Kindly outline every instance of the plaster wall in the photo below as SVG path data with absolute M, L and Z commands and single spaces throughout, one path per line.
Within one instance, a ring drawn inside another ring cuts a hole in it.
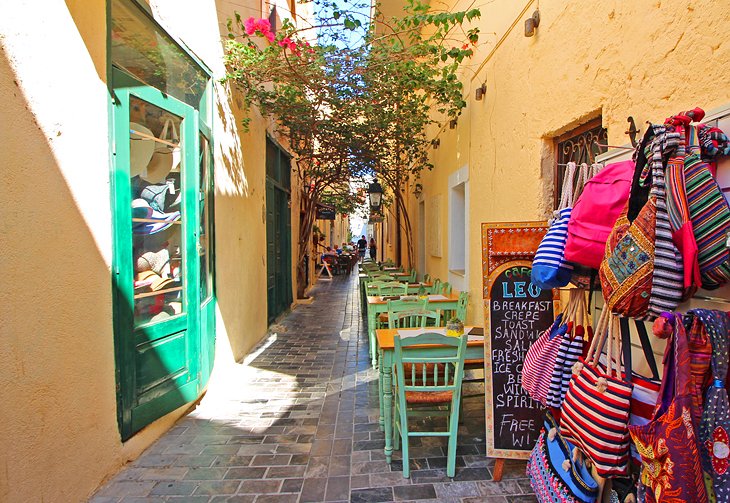
M 148 447 L 185 412 L 187 405 L 150 425 L 123 444 L 117 427 L 111 275 L 112 225 L 110 177 L 106 2 L 102 0 L 52 0 L 39 10 L 36 2 L 21 0 L 4 9 L 0 21 L 0 90 L 4 100 L 0 112 L 0 158 L 4 175 L 0 181 L 0 273 L 4 284 L 0 292 L 0 433 L 0 501 L 82 502 L 108 477 Z M 220 30 L 234 10 L 260 16 L 259 0 L 233 1 L 153 0 L 150 8 L 163 27 L 183 42 L 214 72 L 216 102 L 213 111 L 215 151 L 217 292 L 218 307 L 216 371 L 241 359 L 266 333 L 265 217 L 265 120 L 256 117 L 248 134 L 240 130 L 242 116 L 236 99 L 218 80 L 223 74 Z
M 442 140 L 438 150 L 433 151 L 434 172 L 422 174 L 426 205 L 433 194 L 442 193 L 446 199 L 448 175 L 465 164 L 470 166 L 470 270 L 469 289 L 471 296 L 469 321 L 482 322 L 482 296 L 480 223 L 547 219 L 551 212 L 554 162 L 553 138 L 599 116 L 608 131 L 609 144 L 620 145 L 628 143 L 626 117 L 633 116 L 640 129 L 646 120 L 657 122 L 674 113 L 699 105 L 708 110 L 730 103 L 730 90 L 724 74 L 730 60 L 727 30 L 730 14 L 721 4 L 707 0 L 689 3 L 673 0 L 647 2 L 542 0 L 539 5 L 541 22 L 533 38 L 523 36 L 523 22 L 537 7 L 537 2 L 496 1 L 482 8 L 480 43 L 475 56 L 463 72 L 464 92 L 468 104 L 455 130 L 432 131 Z M 447 259 L 427 256 L 427 272 L 444 279 Z M 488 89 L 482 101 L 475 101 L 474 92 L 485 81 Z M 451 10 L 467 8 L 466 2 L 450 2 Z M 442 207 L 442 224 L 448 221 Z

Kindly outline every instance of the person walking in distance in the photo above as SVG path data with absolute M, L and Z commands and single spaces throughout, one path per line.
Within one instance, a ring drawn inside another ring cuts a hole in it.
M 362 262 L 365 256 L 366 251 L 368 246 L 368 243 L 364 235 L 358 240 L 357 244 L 360 262 Z
M 377 250 L 376 242 L 375 242 L 374 238 L 370 238 L 369 249 L 369 253 L 370 257 L 372 260 L 376 260 Z

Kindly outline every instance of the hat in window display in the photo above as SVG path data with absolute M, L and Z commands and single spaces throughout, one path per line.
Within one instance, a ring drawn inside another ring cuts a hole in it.
M 159 138 L 167 143 L 157 142 L 145 173 L 141 177 L 151 183 L 156 184 L 164 181 L 168 174 L 174 170 L 178 170 L 181 159 L 181 150 L 179 146 L 179 138 L 174 124 L 171 119 L 167 119 Z
M 180 219 L 181 215 L 179 211 L 164 213 L 154 210 L 146 200 L 140 198 L 132 200 L 132 219 L 144 219 L 144 222 L 133 222 L 133 230 L 134 234 L 145 235 L 155 234 L 171 227 L 173 223 Z
M 157 251 L 147 251 L 139 256 L 136 261 L 136 269 L 138 272 L 145 271 L 152 271 L 163 277 L 170 276 L 170 257 L 168 248 L 163 248 Z
M 134 284 L 135 292 L 138 293 L 141 291 L 152 291 L 154 292 L 175 286 L 176 280 L 172 278 L 164 278 L 152 271 L 148 270 L 137 273 L 137 278 Z
M 130 122 L 130 177 L 139 176 L 147 176 L 147 167 L 151 160 L 155 150 L 155 146 L 154 135 L 151 130 L 137 123 Z

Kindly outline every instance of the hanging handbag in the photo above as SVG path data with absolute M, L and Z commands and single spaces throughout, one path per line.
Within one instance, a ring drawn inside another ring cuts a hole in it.
M 629 457 L 629 439 L 628 426 L 632 389 L 629 375 L 625 381 L 621 377 L 620 337 L 616 325 L 615 316 L 604 306 L 596 328 L 593 341 L 585 359 L 580 359 L 573 369 L 576 373 L 571 381 L 563 403 L 560 430 L 567 440 L 574 443 L 593 461 L 597 473 L 604 477 L 625 476 L 627 472 Z M 605 345 L 607 349 L 605 372 L 598 361 Z
M 631 436 L 642 459 L 641 483 L 647 487 L 645 498 L 647 503 L 678 502 L 707 503 L 708 499 L 704 484 L 697 443 L 696 431 L 692 421 L 690 410 L 691 405 L 690 366 L 686 335 L 680 315 L 664 313 L 672 328 L 673 332 L 665 357 L 660 403 L 655 412 L 653 419 L 646 425 L 629 427 Z
M 592 503 L 597 500 L 599 489 L 589 470 L 584 463 L 572 459 L 573 446 L 562 437 L 557 431 L 557 424 L 555 420 L 550 414 L 546 413 L 544 426 L 532 451 L 527 466 L 527 474 L 536 498 L 539 503 Z
M 696 309 L 689 312 L 703 324 L 711 339 L 712 351 L 712 385 L 708 387 L 705 397 L 704 407 L 699 429 L 699 446 L 703 470 L 710 477 L 712 490 L 718 501 L 730 501 L 730 405 L 725 384 L 728 372 L 728 358 L 730 327 L 730 319 L 726 313 L 714 310 Z
M 694 234 L 686 191 L 686 186 L 684 166 L 686 159 L 686 144 L 685 129 L 683 124 L 676 116 L 667 120 L 665 124 L 679 134 L 679 141 L 669 159 L 667 163 L 666 174 L 666 201 L 668 215 L 672 232 L 672 238 L 682 257 L 684 274 L 682 300 L 687 301 L 701 285 L 697 243 Z
M 559 314 L 553 324 L 531 345 L 526 354 L 521 375 L 521 386 L 533 399 L 545 405 L 551 378 L 562 336 L 569 328 L 568 323 L 564 321 L 574 309 L 574 303 L 569 301 L 564 312 Z
M 577 289 L 570 289 L 569 294 L 571 299 L 576 305 L 572 319 L 568 320 L 572 324 L 562 337 L 561 343 L 558 350 L 546 400 L 546 406 L 558 409 L 552 415 L 559 420 L 560 416 L 559 410 L 569 386 L 573 366 L 583 354 L 585 327 L 588 323 L 588 315 L 585 297 L 585 291 Z
M 567 261 L 594 269 L 598 269 L 604 256 L 608 238 L 629 197 L 635 165 L 633 159 L 606 165 L 600 172 L 588 180 L 573 207 L 568 225 L 568 235 L 566 241 L 564 256 Z
M 575 162 L 569 162 L 565 171 L 560 203 L 550 223 L 550 227 L 537 249 L 533 260 L 531 278 L 531 282 L 542 289 L 548 289 L 566 286 L 570 282 L 573 266 L 564 260 L 564 250 L 567 237 L 567 228 L 571 213 L 574 197 L 574 186 L 576 182 L 576 171 L 578 171 L 577 183 L 581 186 L 582 174 L 587 172 L 587 165 L 578 170 Z
M 698 249 L 698 258 L 702 287 L 706 289 L 718 288 L 730 281 L 730 250 L 727 246 L 727 240 L 730 235 L 730 207 L 712 173 L 709 165 L 701 159 L 701 149 L 698 143 L 696 127 L 689 127 L 689 151 L 684 163 L 687 199 L 689 206 L 689 212 Z
M 654 319 L 664 310 L 673 310 L 681 299 L 683 281 L 681 258 L 672 241 L 671 230 L 666 207 L 664 179 L 663 153 L 677 134 L 667 133 L 665 126 L 651 125 L 636 152 L 636 167 L 629 200 L 612 231 L 606 244 L 606 252 L 599 271 L 604 299 L 613 312 L 629 317 Z M 651 164 L 646 155 L 648 151 L 651 155 Z

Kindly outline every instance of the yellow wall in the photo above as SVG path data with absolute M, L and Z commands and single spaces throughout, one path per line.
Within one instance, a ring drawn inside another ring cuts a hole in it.
M 730 103 L 730 87 L 726 83 L 726 69 L 730 63 L 730 45 L 726 42 L 730 13 L 724 4 L 705 0 L 691 3 L 677 1 L 634 2 L 583 0 L 541 0 L 540 5 L 541 23 L 532 39 L 523 36 L 523 22 L 535 10 L 537 3 L 499 0 L 482 7 L 481 34 L 478 52 L 462 75 L 468 104 L 454 131 L 446 127 L 440 134 L 441 145 L 431 156 L 436 169 L 422 175 L 426 205 L 434 194 L 442 194 L 442 225 L 447 222 L 448 175 L 468 164 L 471 195 L 469 214 L 470 322 L 482 322 L 480 223 L 547 219 L 551 209 L 554 165 L 553 138 L 593 118 L 601 116 L 611 145 L 628 143 L 626 118 L 632 115 L 641 129 L 646 120 L 657 122 L 674 113 L 699 105 L 708 110 Z M 445 278 L 449 233 L 442 230 L 444 256 L 440 259 L 429 257 L 427 272 Z M 475 101 L 474 90 L 485 81 L 488 89 L 483 101 Z M 466 9 L 468 2 L 451 2 L 455 9 Z M 415 213 L 415 197 L 411 202 Z
M 117 428 L 111 280 L 112 232 L 106 44 L 106 4 L 105 0 L 51 0 L 38 10 L 37 2 L 20 0 L 0 15 L 0 90 L 4 100 L 0 112 L 0 160 L 4 175 L 0 180 L 0 321 L 0 501 L 82 502 L 103 481 L 144 450 L 185 411 L 185 406 L 147 427 L 124 444 Z M 240 132 L 241 113 L 225 87 L 216 82 L 223 74 L 220 29 L 236 7 L 244 15 L 260 15 L 260 0 L 180 2 L 176 0 L 152 0 L 154 17 L 174 36 L 182 40 L 212 69 L 217 92 L 214 111 L 217 289 L 218 307 L 216 371 L 233 364 L 266 334 L 266 293 L 265 186 L 265 121 L 253 120 L 250 133 Z M 298 218 L 291 219 L 295 234 Z

